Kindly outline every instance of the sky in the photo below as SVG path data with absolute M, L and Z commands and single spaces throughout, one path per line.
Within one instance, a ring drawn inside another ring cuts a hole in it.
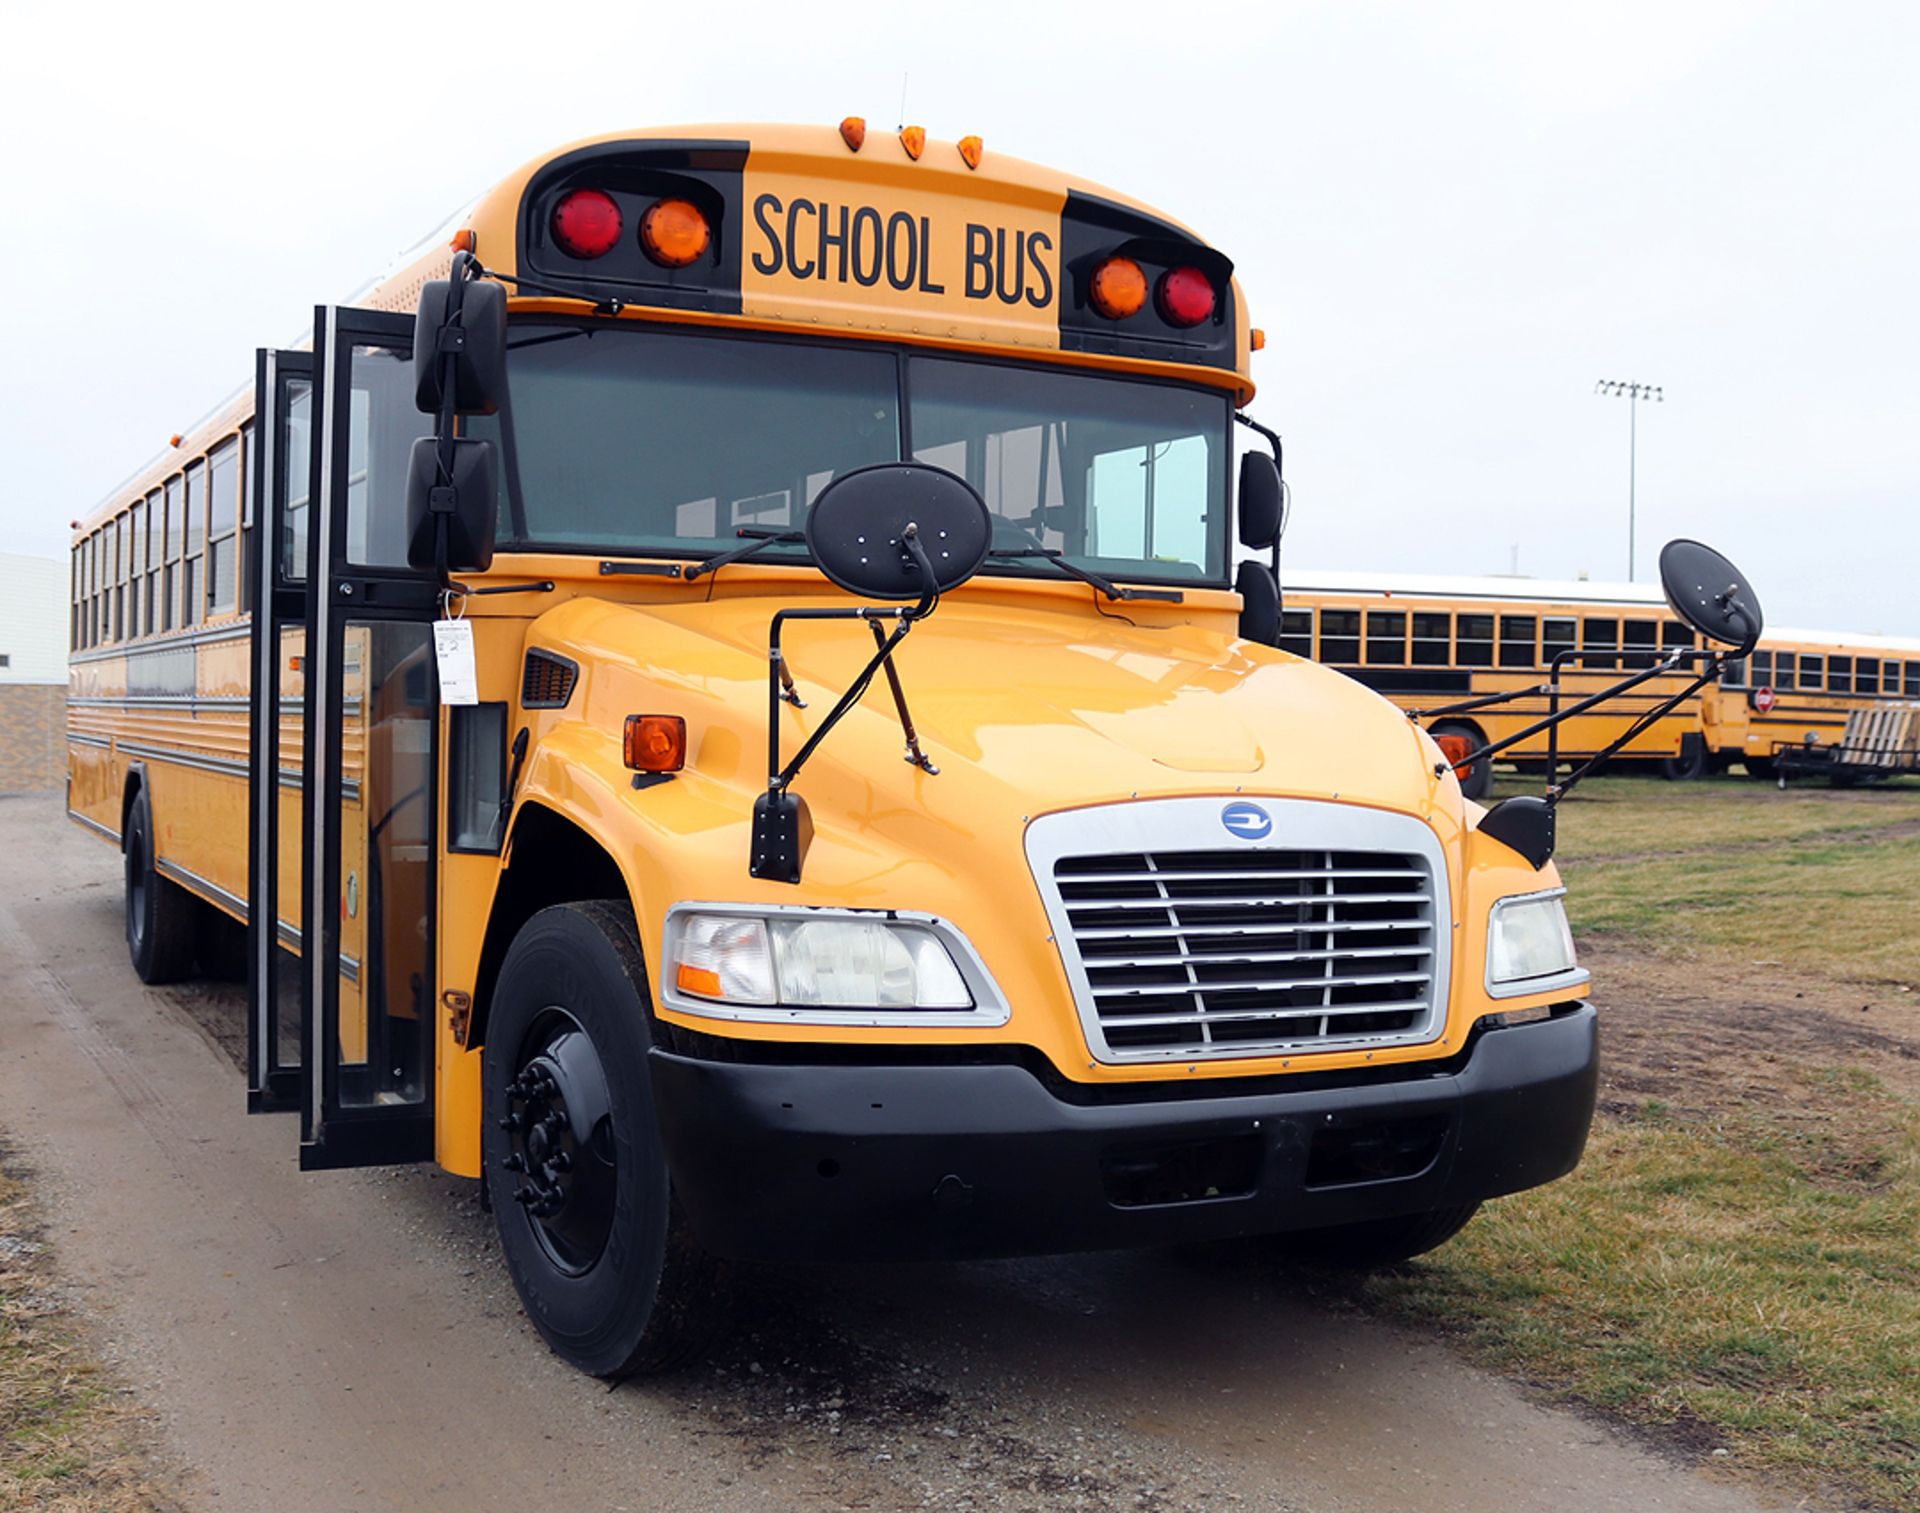
M 260 6 L 43 7 L 10 20 L 0 73 L 0 445 L 0 550 L 64 554 L 69 522 L 251 375 L 253 348 L 297 339 L 315 304 L 343 299 L 487 184 L 560 143 L 620 126 L 755 120 L 912 122 L 1114 187 L 1187 222 L 1232 259 L 1267 348 L 1254 356 L 1254 415 L 1283 433 L 1293 504 L 1288 566 L 1621 579 L 1627 575 L 1628 403 L 1593 392 L 1603 378 L 1662 385 L 1664 402 L 1637 411 L 1638 578 L 1651 582 L 1658 542 L 1682 534 L 1712 541 L 1747 571 L 1772 623 L 1920 636 L 1920 6 L 1880 3 L 1314 4 L 1214 7 L 1128 4 L 451 6 L 347 1 L 318 11 Z

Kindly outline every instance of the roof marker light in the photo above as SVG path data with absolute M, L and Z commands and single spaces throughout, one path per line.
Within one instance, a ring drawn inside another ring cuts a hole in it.
M 456 252 L 474 253 L 478 242 L 472 229 L 465 228 L 456 232 L 449 243 L 450 248 Z
M 970 170 L 978 170 L 983 154 L 983 139 L 977 135 L 970 135 L 961 138 L 957 145 L 959 153 Z
M 864 118 L 850 115 L 839 124 L 839 131 L 848 148 L 855 153 L 859 152 L 864 144 L 866 133 L 866 123 Z
M 682 268 L 694 263 L 707 251 L 711 238 L 710 228 L 706 217 L 698 207 L 685 199 L 666 198 L 654 202 L 643 215 L 640 227 L 640 237 L 643 248 L 653 261 L 668 268 Z
M 172 434 L 169 439 L 169 447 L 177 449 L 182 445 L 184 440 L 184 436 L 180 434 Z
M 1190 266 L 1181 266 L 1170 270 L 1160 278 L 1157 293 L 1157 302 L 1160 312 L 1169 324 L 1182 328 L 1198 325 L 1214 314 L 1216 297 L 1212 282 L 1200 269 Z
M 610 195 L 596 189 L 580 189 L 568 193 L 558 201 L 551 214 L 550 226 L 555 242 L 567 254 L 580 259 L 598 259 L 618 244 L 623 226 L 623 218 L 619 206 Z
M 900 130 L 900 140 L 910 159 L 918 160 L 924 151 L 926 136 L 924 128 L 919 126 L 907 126 Z
M 1123 320 L 1135 314 L 1144 306 L 1147 293 L 1146 276 L 1138 263 L 1127 257 L 1112 257 L 1101 263 L 1094 273 L 1089 288 L 1090 301 L 1097 313 L 1110 320 Z
M 1266 344 L 1266 334 L 1262 328 L 1252 328 L 1249 333 L 1249 343 L 1251 351 L 1262 351 Z

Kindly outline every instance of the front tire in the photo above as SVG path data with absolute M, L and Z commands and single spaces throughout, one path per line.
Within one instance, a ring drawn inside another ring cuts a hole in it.
M 672 1188 L 654 1110 L 648 1060 L 648 984 L 632 912 L 624 902 L 562 904 L 537 913 L 518 933 L 501 968 L 491 1007 L 483 1065 L 485 1111 L 482 1144 L 485 1178 L 509 1268 L 528 1316 L 555 1352 L 583 1371 L 611 1379 L 670 1370 L 699 1354 L 712 1335 L 720 1267 L 694 1244 Z
M 145 786 L 141 786 L 129 806 L 123 838 L 126 934 L 132 966 L 143 983 L 158 985 L 180 981 L 192 973 L 198 936 L 197 899 L 157 872 L 152 814 Z

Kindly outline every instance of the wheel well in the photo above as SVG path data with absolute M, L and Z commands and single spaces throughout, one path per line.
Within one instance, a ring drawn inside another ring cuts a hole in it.
M 144 767 L 138 763 L 130 765 L 125 780 L 120 808 L 120 829 L 122 850 L 125 851 L 129 817 L 135 798 L 144 786 Z
M 471 1048 L 484 1044 L 493 990 L 504 958 L 517 933 L 538 911 L 558 904 L 597 899 L 629 899 L 627 883 L 617 864 L 601 844 L 579 826 L 540 804 L 527 804 L 516 814 L 509 842 L 508 859 L 495 896 L 476 973 L 473 1014 L 466 1044 Z

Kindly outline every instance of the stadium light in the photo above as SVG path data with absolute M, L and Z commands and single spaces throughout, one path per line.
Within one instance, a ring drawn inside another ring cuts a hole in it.
M 1628 582 L 1635 581 L 1635 543 L 1637 446 L 1637 404 L 1642 401 L 1663 402 L 1663 386 L 1630 381 L 1603 380 L 1596 383 L 1594 392 L 1601 397 L 1626 397 L 1629 401 L 1629 513 Z

